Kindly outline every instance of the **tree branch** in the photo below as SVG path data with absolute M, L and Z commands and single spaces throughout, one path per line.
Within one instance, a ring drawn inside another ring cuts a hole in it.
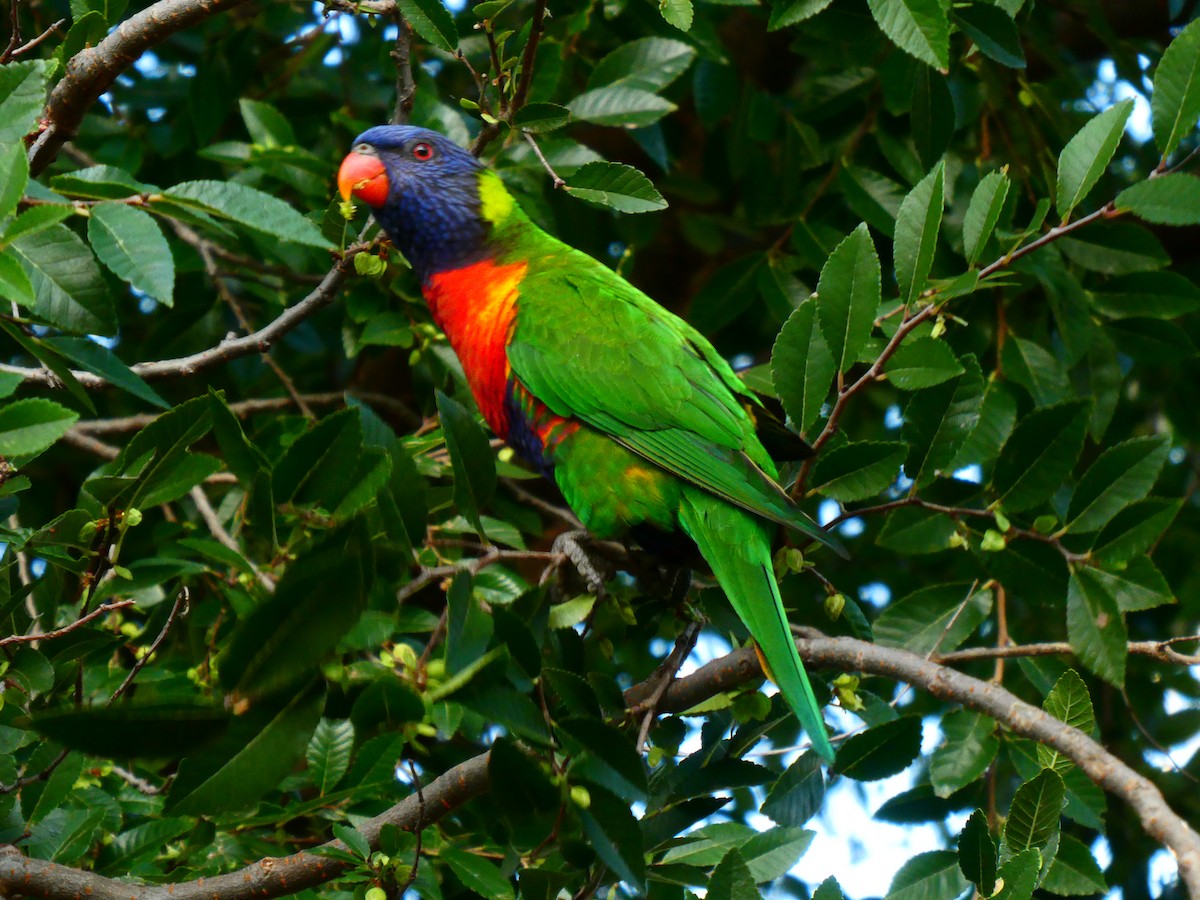
M 140 57 L 145 50 L 163 41 L 175 33 L 241 4 L 247 0 L 160 0 L 121 23 L 95 47 L 83 50 L 68 61 L 65 74 L 52 91 L 43 115 L 46 124 L 28 152 L 31 175 L 36 177 L 51 163 L 64 143 L 74 137 L 85 114 L 121 73 Z
M 135 601 L 127 599 L 104 604 L 89 612 L 63 627 L 46 632 L 40 632 L 27 635 L 13 635 L 0 639 L 0 647 L 16 644 L 52 640 L 72 632 L 94 620 L 116 610 L 133 605 Z

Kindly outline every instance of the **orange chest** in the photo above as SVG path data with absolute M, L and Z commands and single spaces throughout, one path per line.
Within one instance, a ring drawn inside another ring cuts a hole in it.
M 510 373 L 506 350 L 515 318 L 518 287 L 526 269 L 525 263 L 498 265 L 493 261 L 486 260 L 460 268 L 436 274 L 429 278 L 424 289 L 424 295 L 437 325 L 443 330 L 460 360 L 476 402 L 489 426 L 501 438 L 507 438 L 509 426 L 506 398 Z

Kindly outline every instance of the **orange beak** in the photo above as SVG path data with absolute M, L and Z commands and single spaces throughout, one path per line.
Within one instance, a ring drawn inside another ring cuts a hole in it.
M 374 156 L 351 152 L 343 161 L 338 172 L 338 189 L 344 200 L 353 196 L 373 207 L 383 206 L 387 200 L 390 187 L 385 168 L 382 162 Z

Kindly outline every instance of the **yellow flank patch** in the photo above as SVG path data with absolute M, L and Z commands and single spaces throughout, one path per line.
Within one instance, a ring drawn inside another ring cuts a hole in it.
M 660 472 L 638 465 L 629 465 L 624 472 L 624 477 L 629 485 L 643 491 L 650 492 L 655 499 L 660 496 L 659 487 Z
M 493 223 L 498 223 L 507 217 L 512 210 L 515 201 L 507 191 L 498 175 L 491 171 L 486 171 L 480 175 L 479 193 L 481 204 L 480 209 L 482 217 Z

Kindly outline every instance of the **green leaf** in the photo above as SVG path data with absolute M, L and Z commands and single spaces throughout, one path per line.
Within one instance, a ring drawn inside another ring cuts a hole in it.
M 879 494 L 896 480 L 908 451 L 908 445 L 897 442 L 855 442 L 841 445 L 821 456 L 813 472 L 812 489 L 830 498 L 843 502 L 861 500 Z
M 181 183 L 163 192 L 165 197 L 195 209 L 233 221 L 246 228 L 278 241 L 292 242 L 325 250 L 332 246 L 315 224 L 280 199 L 241 183 L 200 180 Z M 427 4 L 436 0 L 421 0 Z
M 802 826 L 820 809 L 825 793 L 825 782 L 820 759 L 816 753 L 809 751 L 800 755 L 769 789 L 760 811 L 780 825 Z
M 43 342 L 80 367 L 99 375 L 115 386 L 161 409 L 171 409 L 170 405 L 139 376 L 105 346 L 87 338 L 62 336 L 45 338 Z
M 981 180 L 972 195 L 963 222 L 964 253 L 969 264 L 974 265 L 978 260 L 997 224 L 1009 192 L 1010 181 L 1005 171 L 989 173 Z
M 1076 206 L 1082 201 L 1103 175 L 1119 144 L 1127 121 L 1133 109 L 1132 98 L 1120 101 L 1091 119 L 1063 148 L 1058 161 L 1056 206 L 1059 215 L 1065 222 Z
M 60 224 L 38 232 L 24 235 L 10 246 L 19 257 L 34 291 L 35 300 L 30 309 L 34 314 L 50 324 L 72 333 L 113 335 L 118 328 L 112 301 L 91 251 L 69 228 Z
M 164 812 L 173 815 L 212 815 L 244 808 L 275 787 L 302 756 L 319 721 L 324 703 L 324 690 L 308 689 L 297 693 L 280 708 L 240 717 L 214 750 L 184 760 L 172 785 Z
M 470 572 L 461 572 L 455 576 L 447 595 L 446 642 L 446 669 L 448 673 L 455 674 L 463 670 L 485 652 L 492 636 L 493 627 L 491 618 L 485 613 L 473 594 L 474 581 Z
M 355 737 L 355 728 L 349 720 L 338 720 L 322 719 L 315 730 L 306 750 L 306 759 L 310 772 L 310 776 L 320 795 L 324 796 L 334 789 L 348 770 Z
M 523 815 L 530 812 L 553 813 L 559 808 L 558 792 L 538 764 L 529 758 L 510 739 L 498 738 L 492 745 L 488 761 L 488 767 L 492 792 L 500 806 L 514 816 Z
M 407 21 L 421 38 L 444 51 L 454 54 L 459 42 L 459 37 L 452 12 L 439 0 L 399 0 L 399 9 Z
M 991 612 L 993 598 L 991 590 L 971 590 L 971 584 L 959 583 L 932 586 L 921 588 L 890 604 L 873 624 L 876 642 L 886 646 L 901 648 L 920 655 L 951 652 L 963 643 Z
M 1017 28 L 1011 15 L 1002 9 L 987 2 L 972 2 L 954 9 L 953 19 L 986 56 L 1010 68 L 1025 68 L 1026 62 Z
M 1011 381 L 1026 388 L 1038 406 L 1047 406 L 1067 399 L 1070 392 L 1069 379 L 1064 365 L 1049 351 L 1040 344 L 1014 336 L 1009 337 L 1005 342 L 1001 357 L 1004 372 Z
M 691 0 L 659 0 L 659 10 L 664 19 L 669 24 L 684 32 L 688 32 L 691 28 L 694 16 L 694 9 Z
M 1090 294 L 1092 306 L 1103 315 L 1116 319 L 1135 317 L 1146 317 L 1172 319 L 1200 309 L 1200 288 L 1187 278 L 1172 272 L 1143 272 L 1138 274 L 1120 276 L 1111 279 Z
M 696 51 L 689 45 L 681 41 L 666 38 L 646 37 L 624 43 L 598 62 L 588 78 L 587 87 L 592 89 L 615 84 L 652 92 L 662 90 L 683 75 L 696 56 Z
M 949 345 L 943 341 L 929 337 L 917 337 L 903 342 L 885 365 L 885 371 L 890 381 L 901 390 L 914 391 L 940 384 L 965 372 Z
M 150 187 L 123 170 L 115 167 L 104 165 L 96 165 L 88 168 L 55 176 L 50 179 L 51 186 L 57 193 L 88 199 L 110 200 L 121 199 L 149 192 Z
M 982 413 L 987 410 L 982 372 L 973 355 L 967 355 L 960 360 L 965 372 L 953 379 L 915 393 L 905 408 L 902 434 L 911 448 L 905 463 L 905 471 L 918 485 L 924 487 L 941 475 L 953 474 L 955 461 L 968 438 L 976 431 Z
M 1160 269 L 1170 264 L 1171 258 L 1157 238 L 1141 225 L 1126 220 L 1094 224 L 1058 241 L 1057 245 L 1071 261 L 1091 271 L 1114 275 Z
M 74 213 L 73 208 L 66 205 L 48 204 L 29 208 L 22 212 L 5 227 L 1 241 L 5 243 L 12 243 L 23 237 L 35 235 L 47 230 L 71 217 Z
M 856 362 L 873 329 L 875 316 L 881 299 L 880 263 L 867 226 L 863 223 L 838 244 L 823 266 L 818 283 L 817 311 L 819 323 L 837 370 L 844 372 Z
M 1043 769 L 1037 776 L 1021 785 L 1014 796 L 1004 830 L 1005 855 L 1009 858 L 1030 849 L 1042 851 L 1056 839 L 1059 829 L 1059 822 L 1065 796 L 1065 786 L 1060 775 L 1051 769 Z
M 551 103 L 531 103 L 525 105 L 518 110 L 513 120 L 515 125 L 530 133 L 539 134 L 555 130 L 567 124 L 570 120 L 570 112 L 566 107 Z
M 916 855 L 907 861 L 896 874 L 885 896 L 885 900 L 953 900 L 961 895 L 969 886 L 959 867 L 958 854 L 953 851 L 931 851 Z
M 174 263 L 169 246 L 159 227 L 148 213 L 124 204 L 106 202 L 93 207 L 88 222 L 88 237 L 94 251 L 101 262 L 115 274 L 139 290 L 169 307 L 173 305 L 174 275 Z
M 39 733 L 68 747 L 97 756 L 116 758 L 158 758 L 179 756 L 193 751 L 220 736 L 231 721 L 231 715 L 226 709 L 190 704 L 158 703 L 154 704 L 136 703 L 111 706 L 41 711 L 33 717 L 33 728 Z
M 111 843 L 102 848 L 98 861 L 98 869 L 102 874 L 119 875 L 126 873 L 142 858 L 156 856 L 171 842 L 190 832 L 195 826 L 195 820 L 189 818 L 173 817 L 162 819 L 152 819 L 115 835 Z
M 715 900 L 757 900 L 760 896 L 751 873 L 738 848 L 732 848 L 722 859 L 714 869 L 708 883 L 706 897 Z
M 614 728 L 596 719 L 579 717 L 565 719 L 558 723 L 558 730 L 569 750 L 575 754 L 585 750 L 586 757 L 572 765 L 572 771 L 603 785 L 628 802 L 645 801 L 647 789 L 646 775 L 641 757 L 636 753 L 630 740 Z
M 352 854 L 365 861 L 370 855 L 370 847 L 367 840 L 360 831 L 348 825 L 337 823 L 332 828 L 334 836 L 344 844 Z
M 818 886 L 812 896 L 812 900 L 846 900 L 838 882 L 833 876 L 830 876 Z
M 56 65 L 49 60 L 34 60 L 9 62 L 0 67 L 0 146 L 15 143 L 34 128 L 38 116 L 41 112 L 46 98 L 46 83 Z
M 89 809 L 70 809 L 61 807 L 53 810 L 30 830 L 25 849 L 29 856 L 36 859 L 46 859 L 65 864 L 72 863 L 84 854 L 90 847 L 96 832 L 104 821 L 106 811 L 101 807 Z
M 993 900 L 1030 900 L 1039 881 L 1042 865 L 1042 855 L 1038 849 L 1030 849 L 1017 854 L 1000 866 L 999 875 L 1005 885 Z
M 768 24 L 768 31 L 775 31 L 798 23 L 814 16 L 830 6 L 833 0 L 779 0 L 772 8 Z
M 1107 330 L 1119 350 L 1139 361 L 1155 365 L 1179 363 L 1196 355 L 1197 350 L 1187 332 L 1173 323 L 1151 318 L 1130 318 L 1110 323 Z
M 999 739 L 996 734 L 996 723 L 994 719 L 970 710 L 958 709 L 945 714 L 940 722 L 944 740 L 933 752 L 930 764 L 930 780 L 936 796 L 946 798 L 980 778 L 992 763 L 999 748 Z
M 266 147 L 292 146 L 296 143 L 294 132 L 287 120 L 277 108 L 268 103 L 242 97 L 238 102 L 240 113 L 252 140 L 257 144 Z
M 911 764 L 919 754 L 921 741 L 921 722 L 919 717 L 903 716 L 853 735 L 840 747 L 830 772 L 861 781 L 875 781 L 901 772 Z
M 1129 505 L 1110 520 L 1095 538 L 1090 551 L 1095 558 L 1106 564 L 1114 566 L 1124 564 L 1146 552 L 1152 547 L 1175 518 L 1182 505 L 1182 500 L 1171 500 L 1151 498 Z
M 1081 479 L 1072 496 L 1067 515 L 1067 530 L 1078 533 L 1098 530 L 1106 524 L 1120 511 L 1135 501 L 1143 500 L 1153 487 L 1166 460 L 1170 447 L 1169 441 L 1163 436 L 1149 436 L 1129 440 L 1109 447 L 1092 465 Z
M 78 414 L 52 401 L 41 398 L 26 398 L 0 406 L 0 456 L 10 459 L 19 456 L 31 456 L 44 450 L 61 438 L 78 419 Z
M 1101 869 L 1088 847 L 1071 835 L 1063 834 L 1060 838 L 1058 849 L 1053 862 L 1046 874 L 1042 889 L 1061 896 L 1077 896 L 1103 894 L 1109 889 Z
M 1200 24 L 1194 21 L 1175 36 L 1164 52 L 1153 76 L 1153 92 L 1151 98 L 1151 113 L 1155 140 L 1165 159 L 1174 152 L 1181 140 L 1195 130 L 1200 113 Z
M 1092 575 L 1088 569 L 1073 568 L 1069 583 L 1066 620 L 1070 644 L 1082 662 L 1098 675 L 1117 687 L 1122 687 L 1124 683 L 1127 652 L 1127 633 L 1122 613 L 1109 581 Z
M 735 822 L 717 822 L 702 827 L 688 833 L 684 838 L 669 849 L 662 859 L 663 863 L 680 863 L 692 866 L 706 867 L 715 865 L 723 859 L 730 849 L 740 848 L 758 832 L 748 826 Z
M 583 166 L 569 178 L 565 188 L 572 195 L 598 206 L 610 207 L 625 213 L 642 213 L 665 209 L 668 204 L 646 176 L 634 167 L 616 163 L 592 162 Z
M 913 75 L 913 84 L 910 113 L 910 124 L 913 142 L 922 169 L 929 169 L 939 162 L 948 148 L 958 124 L 953 99 L 946 76 L 926 66 L 921 66 Z
M 23 195 L 29 180 L 29 166 L 23 145 L 19 141 L 6 144 L 0 143 L 0 222 L 15 213 L 19 202 Z
M 1115 199 L 1116 209 L 1131 213 L 1146 222 L 1165 225 L 1191 225 L 1200 224 L 1200 178 L 1184 173 L 1173 173 L 1147 179 L 1121 191 Z
M 1095 728 L 1094 710 L 1088 690 L 1081 677 L 1073 669 L 1068 669 L 1060 677 L 1043 702 L 1043 709 L 1060 720 L 1090 736 Z M 1038 761 L 1045 768 L 1052 769 L 1062 774 L 1074 765 L 1071 761 L 1056 750 L 1043 744 L 1037 744 Z
M 478 855 L 452 847 L 445 847 L 438 853 L 466 888 L 483 897 L 498 900 L 513 900 L 515 893 L 511 882 L 493 862 Z
M 771 359 L 771 374 L 776 393 L 796 428 L 803 433 L 815 423 L 830 392 L 836 370 L 828 345 L 817 322 L 817 303 L 805 300 L 788 318 L 775 341 Z
M 1074 466 L 1084 440 L 1090 408 L 1086 401 L 1072 401 L 1053 406 L 1036 409 L 1021 419 L 1001 450 L 992 479 L 993 487 L 1006 511 L 1015 512 L 1026 510 L 1044 501 L 1058 488 Z
M 868 0 L 872 14 L 880 28 L 894 44 L 917 59 L 941 71 L 947 70 L 949 66 L 949 25 L 946 8 L 937 0 Z
M 939 162 L 912 190 L 902 202 L 896 219 L 894 252 L 896 275 L 901 300 L 908 306 L 916 302 L 925 288 L 933 261 L 944 208 L 944 162 Z
M 675 104 L 649 91 L 618 84 L 587 91 L 570 101 L 567 106 L 573 118 L 595 124 L 623 127 L 635 127 L 653 124 L 677 108 Z
M 592 848 L 617 876 L 628 883 L 639 893 L 643 891 L 646 876 L 643 838 L 638 824 L 625 802 L 599 786 L 589 786 L 591 801 L 587 810 L 580 809 L 578 813 L 584 827 L 584 831 Z
M 878 545 L 905 555 L 916 555 L 938 552 L 949 548 L 951 539 L 957 528 L 953 518 L 937 511 L 911 506 L 897 509 L 888 514 L 876 540 Z
M 272 476 L 272 490 L 276 502 L 300 505 L 318 505 L 327 510 L 332 510 L 342 501 L 353 483 L 358 458 L 363 445 L 361 418 L 355 409 L 344 409 L 325 417 L 310 430 L 293 441 L 276 464 Z
M 0 296 L 29 309 L 34 305 L 36 298 L 33 286 L 16 253 L 9 248 L 0 249 Z
M 598 598 L 593 594 L 585 594 L 551 607 L 549 614 L 548 624 L 551 629 L 557 630 L 571 628 L 585 620 L 590 613 Z
M 486 435 L 473 417 L 462 405 L 438 391 L 436 401 L 444 435 L 454 474 L 454 505 L 468 520 L 480 535 L 485 535 L 480 520 L 480 508 L 489 500 L 496 486 L 495 458 Z
M 364 562 L 353 546 L 345 546 L 333 539 L 329 545 L 301 557 L 289 565 L 272 596 L 243 619 L 228 645 L 220 670 L 223 683 L 238 697 L 257 698 L 281 690 L 309 674 L 357 621 L 365 603 Z
M 997 872 L 997 849 L 988 827 L 987 817 L 981 809 L 976 809 L 969 818 L 960 835 L 958 845 L 958 858 L 960 870 L 967 879 L 977 887 L 982 897 L 990 897 L 995 891 Z
M 1082 567 L 1077 570 L 1077 576 L 1083 582 L 1090 584 L 1114 597 L 1121 612 L 1130 612 L 1151 609 L 1176 602 L 1171 590 L 1162 574 L 1148 557 L 1141 556 L 1131 560 L 1120 571 L 1110 572 L 1090 567 Z

